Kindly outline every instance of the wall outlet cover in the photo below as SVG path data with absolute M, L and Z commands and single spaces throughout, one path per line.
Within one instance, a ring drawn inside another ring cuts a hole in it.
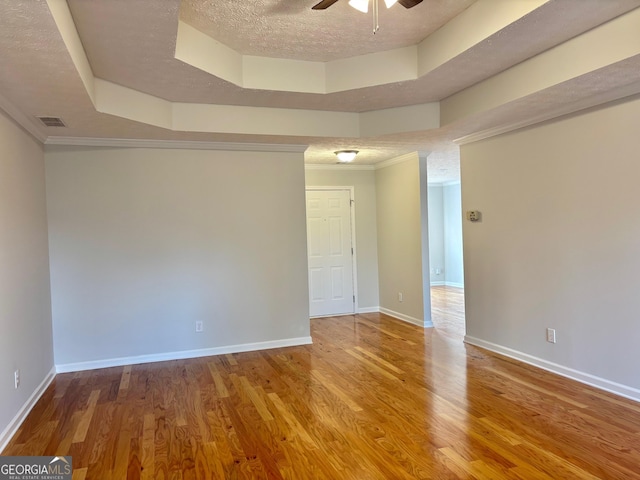
M 556 333 L 555 329 L 549 328 L 547 328 L 547 341 L 551 343 L 556 343 Z

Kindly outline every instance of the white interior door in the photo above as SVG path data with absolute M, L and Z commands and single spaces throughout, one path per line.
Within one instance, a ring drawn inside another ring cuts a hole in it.
M 327 316 L 354 313 L 355 303 L 354 294 L 351 219 L 351 205 L 350 190 L 307 190 L 306 195 L 310 304 L 310 316 Z

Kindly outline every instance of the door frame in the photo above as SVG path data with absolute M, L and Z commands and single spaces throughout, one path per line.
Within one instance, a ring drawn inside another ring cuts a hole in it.
M 350 221 L 351 231 L 352 261 L 352 269 L 353 291 L 354 301 L 353 306 L 354 310 L 353 315 L 357 314 L 359 310 L 358 301 L 357 263 L 356 240 L 355 204 L 355 186 L 305 186 L 305 195 L 307 191 L 333 191 L 337 190 L 349 192 L 350 202 Z M 306 201 L 305 203 L 305 217 L 306 215 Z

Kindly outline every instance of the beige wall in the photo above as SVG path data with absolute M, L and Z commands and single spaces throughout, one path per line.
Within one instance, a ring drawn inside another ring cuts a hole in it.
M 41 145 L 15 124 L 0 109 L 0 451 L 6 441 L 18 413 L 53 368 L 53 357 L 46 214 L 44 157 Z M 20 368 L 21 386 L 14 390 L 14 372 Z
M 464 258 L 467 334 L 470 340 L 554 370 L 640 399 L 640 378 L 638 374 L 640 335 L 638 288 L 640 284 L 640 224 L 637 220 L 640 137 L 640 99 L 636 98 L 625 103 L 614 104 L 570 118 L 463 146 L 461 152 L 463 210 L 477 209 L 482 212 L 482 223 L 464 222 Z M 546 327 L 556 328 L 557 344 L 545 342 Z
M 398 163 L 376 170 L 379 287 L 381 311 L 386 312 L 410 322 L 430 327 L 430 296 L 424 294 L 424 288 L 429 288 L 427 193 L 426 180 L 426 159 L 422 159 L 415 154 Z M 398 301 L 398 293 L 403 293 L 403 302 Z
M 307 186 L 354 186 L 356 229 L 356 241 L 358 296 L 358 309 L 374 309 L 379 307 L 377 242 L 375 174 L 373 170 L 368 171 L 356 170 L 330 170 L 306 169 L 305 176 Z
M 67 148 L 48 148 L 46 154 L 53 320 L 56 364 L 71 369 L 100 366 L 112 360 L 158 359 L 175 355 L 216 353 L 216 349 L 249 345 L 253 348 L 308 341 L 309 331 L 303 153 L 236 152 L 156 149 Z M 195 333 L 195 321 L 204 322 L 204 333 Z

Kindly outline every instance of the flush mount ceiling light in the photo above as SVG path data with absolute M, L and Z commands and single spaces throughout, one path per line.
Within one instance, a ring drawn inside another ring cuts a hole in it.
M 422 2 L 422 0 L 383 0 L 388 9 L 396 3 L 400 3 L 404 8 L 411 8 Z M 358 10 L 364 13 L 368 13 L 369 0 L 349 0 L 349 5 Z M 374 34 L 379 30 L 378 17 L 378 4 L 379 0 L 371 0 L 373 17 L 373 32 Z M 315 10 L 322 10 L 327 8 L 337 2 L 339 0 L 322 0 L 311 8 Z
M 342 150 L 334 152 L 338 159 L 340 163 L 348 163 L 353 161 L 358 153 L 358 151 L 356 150 Z

